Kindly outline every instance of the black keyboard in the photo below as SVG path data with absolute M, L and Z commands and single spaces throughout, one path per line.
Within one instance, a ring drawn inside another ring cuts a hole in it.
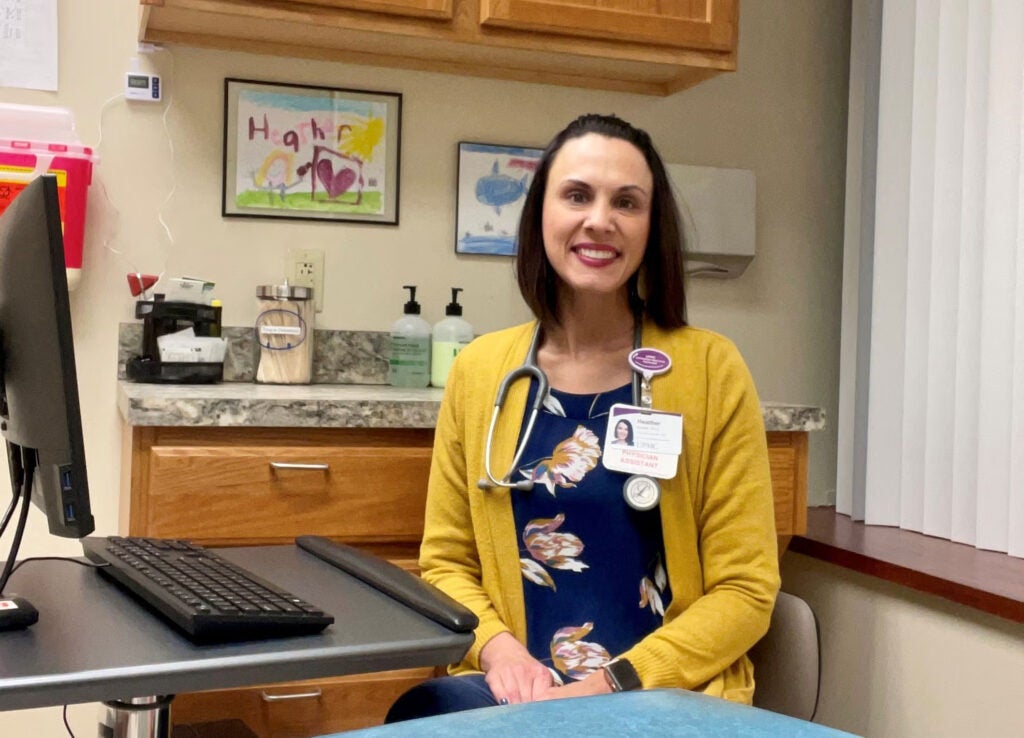
M 85 556 L 92 562 L 102 565 L 99 572 L 125 588 L 196 643 L 216 643 L 295 636 L 318 633 L 335 620 L 316 606 L 260 578 L 209 550 L 182 540 L 108 536 L 82 539 Z

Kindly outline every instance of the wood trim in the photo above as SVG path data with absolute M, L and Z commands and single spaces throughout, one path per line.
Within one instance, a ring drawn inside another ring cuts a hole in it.
M 795 457 L 793 500 L 794 500 L 793 521 L 793 534 L 802 534 L 807 528 L 807 482 L 809 449 L 808 451 L 809 436 L 808 432 L 793 432 L 789 434 Z
M 806 533 L 792 538 L 790 550 L 855 571 L 943 598 L 1020 623 L 1024 623 L 1024 560 L 1000 553 L 980 550 L 971 546 L 892 527 L 864 525 L 836 512 L 834 507 L 819 507 L 808 510 Z
M 454 14 L 453 5 L 453 0 L 283 0 L 291 3 L 323 6 L 334 9 L 351 9 L 386 14 L 406 15 L 421 18 L 443 20 L 451 20 Z

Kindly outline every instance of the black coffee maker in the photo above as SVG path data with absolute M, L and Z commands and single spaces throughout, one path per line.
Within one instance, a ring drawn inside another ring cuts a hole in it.
M 160 336 L 176 333 L 191 327 L 196 336 L 221 336 L 221 307 L 187 302 L 165 301 L 162 295 L 156 295 L 154 301 L 136 301 L 135 317 L 143 320 L 142 355 L 129 358 L 126 364 L 126 374 L 129 380 L 145 383 L 213 383 L 223 381 L 223 362 L 161 362 L 158 340 Z

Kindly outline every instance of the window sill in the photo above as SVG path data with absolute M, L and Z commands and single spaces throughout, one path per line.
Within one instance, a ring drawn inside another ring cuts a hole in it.
M 945 598 L 1020 623 L 1024 623 L 1024 560 L 1000 553 L 979 550 L 974 547 L 891 527 L 864 525 L 836 512 L 834 507 L 808 508 L 806 534 L 792 538 L 789 550 L 891 582 Z

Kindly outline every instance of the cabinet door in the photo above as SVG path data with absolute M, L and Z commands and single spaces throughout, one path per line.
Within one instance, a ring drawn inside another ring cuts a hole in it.
M 806 532 L 806 499 L 808 439 L 806 432 L 769 432 L 767 436 L 771 477 L 772 481 L 777 532 L 781 540 L 787 540 L 794 535 L 801 535 Z
M 503 28 L 652 44 L 676 48 L 728 52 L 734 49 L 737 36 L 737 0 L 481 0 L 481 24 L 485 27 Z
M 453 0 L 284 0 L 292 6 L 313 5 L 339 9 L 357 10 L 430 19 L 449 20 L 453 17 Z

